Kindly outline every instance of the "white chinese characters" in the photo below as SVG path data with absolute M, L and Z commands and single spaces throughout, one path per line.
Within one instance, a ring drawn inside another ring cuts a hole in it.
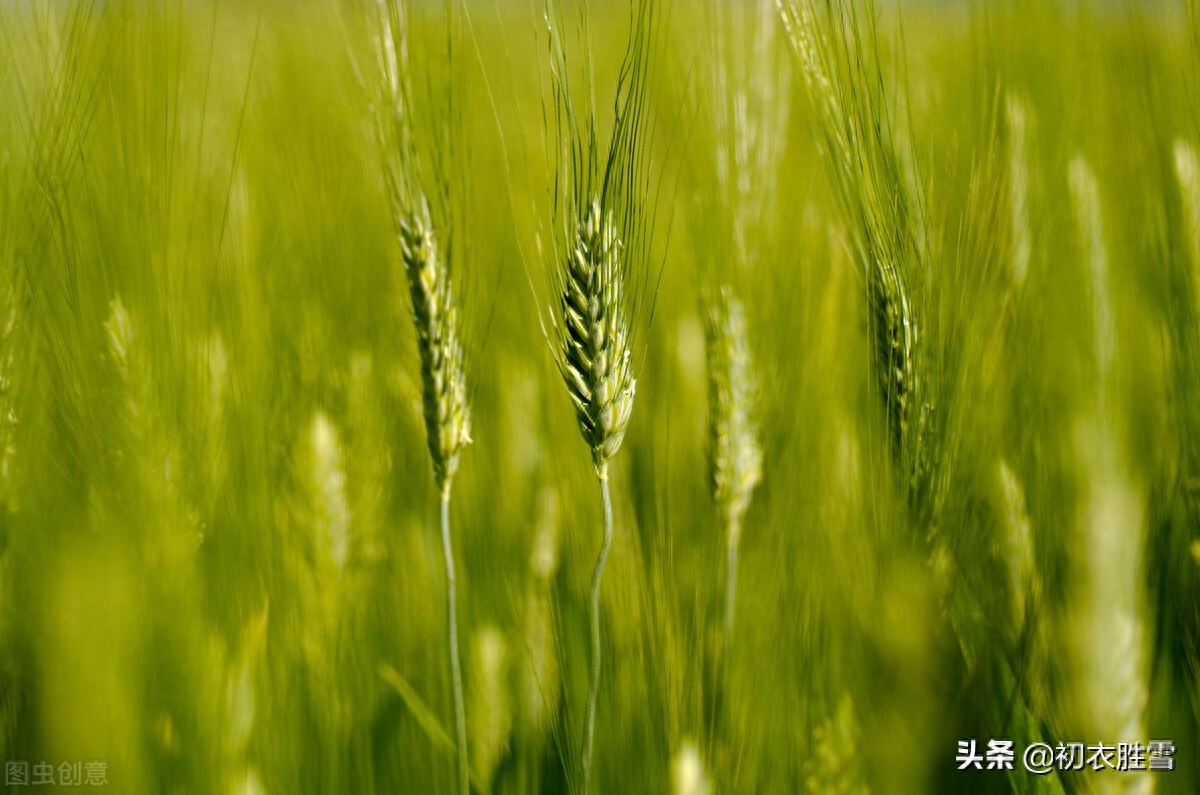
M 1055 771 L 1109 770 L 1119 772 L 1160 772 L 1174 770 L 1175 743 L 1169 740 L 1153 740 L 1146 744 L 1139 742 L 1098 743 L 1061 742 L 1056 745 L 1045 743 L 1032 743 L 1026 747 L 1021 755 L 1023 770 L 1036 775 L 1046 775 Z M 1012 740 L 987 740 L 986 749 L 981 750 L 979 740 L 973 738 L 968 740 L 959 740 L 955 760 L 959 770 L 1015 771 L 1016 752 Z

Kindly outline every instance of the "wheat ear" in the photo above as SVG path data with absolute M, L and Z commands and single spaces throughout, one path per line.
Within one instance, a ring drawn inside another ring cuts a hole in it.
M 463 351 L 459 328 L 457 307 L 446 263 L 439 255 L 427 203 L 421 200 L 418 210 L 402 215 L 399 226 L 403 261 L 411 299 L 420 355 L 427 442 L 439 491 L 447 497 L 462 448 L 471 441 Z
M 921 499 L 928 474 L 925 443 L 930 408 L 924 397 L 917 358 L 918 348 L 918 335 L 906 286 L 897 266 L 879 263 L 868 274 L 867 289 L 870 327 L 872 332 L 874 364 L 894 453 L 908 477 L 907 489 L 911 499 Z
M 598 199 L 593 201 L 578 228 L 574 247 L 567 258 L 561 306 L 563 324 L 561 370 L 574 406 L 581 433 L 591 450 L 594 467 L 599 478 L 606 482 L 608 461 L 616 454 L 623 440 L 632 410 L 637 381 L 633 378 L 623 291 L 622 245 L 615 228 L 611 212 L 603 213 Z

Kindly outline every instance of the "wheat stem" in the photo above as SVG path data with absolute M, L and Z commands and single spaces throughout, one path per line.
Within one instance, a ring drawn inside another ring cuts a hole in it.
M 469 795 L 469 768 L 464 700 L 458 639 L 456 581 L 449 525 L 450 485 L 448 481 L 442 489 L 440 503 L 441 534 L 446 576 L 448 645 L 451 671 L 455 717 L 458 767 L 458 784 L 461 795 Z
M 602 576 L 613 538 L 613 520 L 610 491 L 606 467 L 598 473 L 604 512 L 604 536 L 592 576 L 590 596 L 591 624 L 591 661 L 589 693 L 585 716 L 585 724 L 582 763 L 584 795 L 590 792 L 591 771 L 594 741 L 594 728 L 596 708 L 599 691 L 602 660 L 600 616 L 600 591 Z
M 735 604 L 736 600 L 739 544 L 737 540 L 740 536 L 740 520 L 739 516 L 731 512 L 728 518 L 726 590 L 725 599 L 724 630 L 724 654 L 726 658 L 726 667 L 728 667 L 729 652 L 732 645 L 735 617 Z

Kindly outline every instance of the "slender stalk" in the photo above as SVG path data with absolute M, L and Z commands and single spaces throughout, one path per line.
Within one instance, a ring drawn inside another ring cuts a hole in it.
M 451 671 L 455 717 L 458 767 L 458 787 L 461 795 L 469 795 L 470 787 L 467 739 L 462 676 L 458 642 L 456 580 L 449 526 L 450 485 L 447 481 L 441 492 L 440 510 L 442 543 L 446 574 L 448 643 Z
M 589 693 L 585 716 L 585 727 L 582 763 L 584 795 L 590 792 L 591 770 L 594 740 L 595 713 L 599 690 L 602 661 L 600 615 L 600 589 L 603 572 L 613 537 L 613 522 L 610 492 L 606 466 L 599 470 L 599 479 L 604 511 L 604 536 L 592 576 L 590 597 L 591 619 L 591 663 Z
M 727 547 L 724 627 L 715 679 L 718 690 L 714 697 L 713 736 L 721 751 L 719 765 L 723 777 L 733 786 L 735 766 L 733 759 L 733 723 L 731 689 L 731 667 L 736 608 L 738 561 L 740 546 L 740 515 L 736 510 L 727 511 Z
M 740 520 L 737 515 L 731 513 L 728 519 L 729 527 L 727 550 L 726 594 L 724 624 L 724 653 L 727 667 L 732 643 L 735 619 L 735 610 L 737 583 Z

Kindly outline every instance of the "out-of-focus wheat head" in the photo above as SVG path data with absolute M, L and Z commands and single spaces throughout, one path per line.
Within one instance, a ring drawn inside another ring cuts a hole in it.
M 513 725 L 513 711 L 509 672 L 510 666 L 508 644 L 502 631 L 494 625 L 488 624 L 476 629 L 472 644 L 470 687 L 470 736 L 473 771 L 486 790 L 490 790 L 498 768 L 508 752 Z
M 1200 307 L 1200 159 L 1194 146 L 1184 140 L 1177 140 L 1174 145 L 1174 162 L 1176 178 L 1184 217 L 1184 232 L 1186 236 L 1187 253 L 1190 258 L 1190 274 L 1196 306 Z
M 139 333 L 132 316 L 119 295 L 110 301 L 109 315 L 105 323 L 108 362 L 118 396 L 118 415 L 123 443 L 114 452 L 121 477 L 130 477 L 131 492 L 122 496 L 115 493 L 108 496 L 126 500 L 125 507 L 137 512 L 143 520 L 145 532 L 141 537 L 144 553 L 167 570 L 179 573 L 201 541 L 199 515 L 186 499 L 178 439 L 166 420 L 156 398 L 155 384 L 144 333 Z
M 1089 736 L 1112 737 L 1115 742 L 1145 742 L 1149 696 L 1147 673 L 1148 644 L 1143 586 L 1147 514 L 1144 491 L 1128 470 L 1127 463 L 1102 419 L 1086 414 L 1075 429 L 1079 471 L 1083 479 L 1081 500 L 1078 506 L 1076 539 L 1078 584 L 1073 592 L 1068 639 L 1072 654 L 1074 678 L 1072 728 Z M 1097 792 L 1147 794 L 1155 789 L 1153 778 L 1100 776 Z
M 776 0 L 784 27 L 800 66 L 811 103 L 816 113 L 832 183 L 849 223 L 863 283 L 871 338 L 872 361 L 895 459 L 904 474 L 910 501 L 924 508 L 932 507 L 938 495 L 930 493 L 933 464 L 929 441 L 933 410 L 927 378 L 929 362 L 922 352 L 911 290 L 920 268 L 924 241 L 922 196 L 908 194 L 916 186 L 905 182 L 900 153 L 882 83 L 873 18 L 856 19 L 858 8 L 851 2 L 818 3 L 814 0 Z
M 223 723 L 225 743 L 225 765 L 229 772 L 228 792 L 232 795 L 247 792 L 262 791 L 257 774 L 249 759 L 248 749 L 253 735 L 260 699 L 258 683 L 266 640 L 269 611 L 265 606 L 261 611 L 251 617 L 242 628 L 237 645 L 230 653 L 226 653 L 224 718 Z
M 1017 475 L 1006 461 L 1001 460 L 997 466 L 997 476 L 1003 525 L 1004 560 L 1008 569 L 1011 595 L 1011 627 L 1014 637 L 1020 634 L 1024 626 L 1030 607 L 1037 602 L 1041 591 L 1040 579 L 1038 575 L 1031 521 L 1026 505 L 1025 492 Z
M 1094 352 L 1101 393 L 1106 390 L 1113 368 L 1116 339 L 1116 330 L 1110 288 L 1110 269 L 1108 249 L 1105 240 L 1099 184 L 1096 175 L 1086 160 L 1080 155 L 1075 155 L 1070 162 L 1068 179 L 1072 204 L 1080 238 L 1081 252 L 1086 261 L 1091 279 L 1090 290 L 1093 314 Z
M 755 416 L 758 384 L 750 351 L 744 307 L 726 285 L 707 302 L 706 333 L 708 360 L 710 415 L 709 419 L 710 475 L 714 498 L 727 519 L 731 545 L 738 544 L 741 520 L 762 477 L 763 453 L 760 445 L 758 424 Z
M 1081 244 L 1080 252 L 1089 271 L 1096 378 L 1095 395 L 1081 412 L 1075 428 L 1075 452 L 1082 493 L 1078 506 L 1074 564 L 1076 585 L 1068 614 L 1075 689 L 1073 714 L 1077 730 L 1126 742 L 1139 742 L 1145 735 L 1149 695 L 1146 660 L 1148 652 L 1144 561 L 1148 526 L 1145 490 L 1125 448 L 1124 395 L 1113 379 L 1119 351 L 1108 250 L 1099 181 L 1086 159 L 1077 153 L 1069 163 L 1068 182 Z M 1109 776 L 1096 782 L 1099 792 L 1146 794 L 1153 791 L 1154 781 L 1146 777 L 1122 779 Z
M 835 711 L 814 730 L 814 751 L 806 767 L 805 792 L 811 795 L 868 795 L 870 791 L 861 780 L 858 753 L 862 746 L 862 742 L 852 699 L 847 695 L 842 697 Z
M 318 551 L 318 566 L 329 568 L 332 575 L 338 577 L 344 570 L 350 555 L 350 512 L 346 494 L 346 482 L 340 434 L 325 412 L 318 411 L 314 414 L 308 430 L 308 461 L 307 484 L 313 509 L 312 526 Z
M 712 89 L 708 101 L 712 122 L 712 165 L 702 161 L 696 171 L 707 178 L 697 186 L 693 222 L 698 258 L 707 271 L 701 298 L 706 343 L 709 408 L 708 443 L 710 485 L 729 532 L 728 544 L 737 547 L 742 518 L 762 477 L 762 455 L 757 417 L 758 383 L 752 355 L 745 306 L 732 285 L 745 283 L 756 270 L 769 268 L 775 257 L 773 245 L 779 215 L 775 212 L 790 111 L 789 66 L 776 27 L 774 2 L 757 0 L 743 4 L 713 3 L 709 28 Z
M 1008 188 L 1010 211 L 1011 274 L 1014 285 L 1021 287 L 1028 274 L 1033 247 L 1030 213 L 1030 198 L 1029 111 L 1024 101 L 1015 94 L 1009 93 L 1005 105 L 1005 121 L 1008 138 Z

